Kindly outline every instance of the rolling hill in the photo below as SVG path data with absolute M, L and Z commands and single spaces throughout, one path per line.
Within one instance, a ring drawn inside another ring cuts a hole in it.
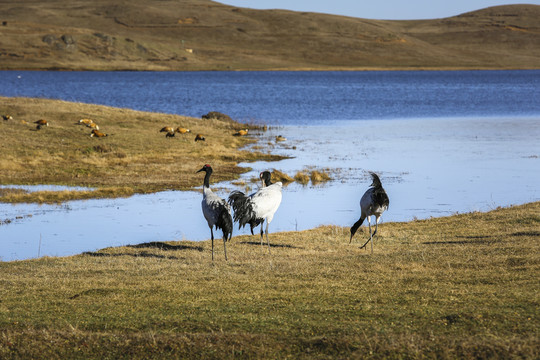
M 311 69 L 315 70 L 376 69 L 521 69 L 540 68 L 540 5 L 513 5 L 493 7 L 442 19 L 405 21 L 372 20 L 323 14 L 280 10 L 254 10 L 229 6 L 207 0 L 137 0 L 123 1 L 101 0 L 93 1 L 73 0 L 23 1 L 14 0 L 0 2 L 0 69 L 65 70 L 288 70 Z

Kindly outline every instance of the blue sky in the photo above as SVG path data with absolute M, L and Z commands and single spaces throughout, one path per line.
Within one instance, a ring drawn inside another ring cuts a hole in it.
M 219 2 L 230 5 L 260 9 L 285 9 L 297 11 L 304 11 L 317 12 L 373 19 L 388 19 L 392 20 L 405 19 L 430 19 L 453 16 L 466 12 L 492 6 L 511 4 L 531 4 L 540 5 L 540 1 L 484 0 L 369 0 L 272 0 L 224 0 Z

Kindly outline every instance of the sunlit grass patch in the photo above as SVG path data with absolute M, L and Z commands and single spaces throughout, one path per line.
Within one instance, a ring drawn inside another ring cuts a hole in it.
M 4 194 L 0 190 L 0 202 L 11 203 L 59 203 L 72 200 L 79 200 L 97 198 L 110 198 L 127 197 L 134 194 L 133 188 L 129 187 L 105 187 L 93 190 L 66 190 L 56 191 L 10 192 Z
M 309 169 L 308 169 L 297 172 L 295 175 L 294 180 L 299 183 L 303 185 L 307 185 L 311 181 L 313 185 L 319 184 L 325 182 L 331 181 L 332 179 L 328 172 L 329 170 L 325 169 L 323 170 Z
M 271 172 L 271 178 L 273 182 L 281 182 L 284 184 L 286 184 L 294 181 L 294 179 L 292 178 L 287 174 L 279 170 L 275 169 Z
M 406 223 L 380 224 L 373 255 L 358 246 L 369 235 L 363 230 L 349 245 L 349 228 L 336 226 L 322 226 L 308 231 L 270 233 L 271 254 L 265 244 L 261 246 L 258 235 L 234 236 L 227 246 L 229 261 L 225 261 L 221 239 L 215 242 L 215 261 L 211 262 L 211 241 L 151 241 L 133 246 L 114 247 L 63 258 L 43 258 L 25 261 L 1 262 L 0 358 L 90 358 L 121 357 L 142 358 L 163 357 L 260 358 L 536 358 L 540 347 L 537 285 L 540 274 L 540 245 L 538 241 L 540 221 L 540 202 L 483 213 L 472 213 Z
M 28 191 L 24 189 L 16 188 L 12 188 L 6 187 L 8 188 L 0 188 L 0 198 L 7 196 L 14 196 L 26 194 L 28 193 Z
M 309 175 L 302 171 L 300 171 L 296 173 L 294 177 L 295 181 L 303 185 L 307 185 L 309 183 L 310 179 Z
M 171 189 L 186 190 L 200 185 L 200 177 L 194 173 L 204 164 L 209 163 L 215 170 L 213 181 L 233 180 L 250 169 L 237 166 L 241 162 L 281 160 L 285 157 L 254 151 L 240 150 L 245 146 L 257 141 L 256 136 L 232 136 L 235 129 L 246 126 L 230 120 L 200 119 L 174 115 L 143 112 L 102 106 L 43 99 L 1 98 L 0 113 L 10 113 L 17 120 L 1 122 L 0 147 L 2 154 L 0 161 L 0 184 L 23 184 L 27 185 L 58 184 L 108 189 L 100 192 L 91 192 L 89 196 L 124 196 L 130 193 L 144 193 Z M 108 136 L 104 138 L 90 137 L 91 129 L 77 122 L 82 118 L 92 118 Z M 192 133 L 180 134 L 168 139 L 159 130 L 165 126 L 181 126 L 191 129 Z M 64 195 L 59 193 L 54 200 L 54 194 L 48 194 L 41 197 L 45 202 L 88 196 L 83 194 Z M 33 121 L 43 118 L 48 120 L 50 126 L 37 130 Z M 28 201 L 30 197 L 11 197 L 9 201 Z M 206 141 L 195 142 L 195 133 L 205 136 Z M 128 187 L 132 190 L 113 191 L 109 190 Z
M 332 179 L 326 170 L 312 170 L 310 174 L 310 178 L 312 183 L 315 184 L 332 180 Z

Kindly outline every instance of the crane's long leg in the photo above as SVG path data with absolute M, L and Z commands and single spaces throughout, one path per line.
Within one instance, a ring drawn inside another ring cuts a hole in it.
M 371 254 L 373 254 L 373 235 L 375 235 L 375 233 L 371 234 L 371 230 L 370 228 L 370 233 L 371 249 Z M 377 224 L 376 227 L 377 229 Z M 376 230 L 375 231 L 376 233 Z
M 260 231 L 260 235 L 261 247 L 263 244 L 263 238 L 264 230 L 263 232 L 264 220 L 261 224 Z
M 226 244 L 226 236 L 223 236 L 224 250 L 225 256 L 225 260 L 228 261 L 227 257 Z
M 214 261 L 214 239 L 213 230 L 211 226 L 211 241 L 212 257 L 212 261 Z
M 377 232 L 378 227 L 378 223 L 380 219 L 380 216 L 376 217 L 376 227 L 375 231 L 372 236 L 376 236 L 375 235 Z
M 365 248 L 368 243 L 372 240 L 371 229 L 370 220 L 370 216 L 367 217 L 369 227 L 370 237 L 360 248 L 360 249 Z M 374 244 L 370 245 L 373 246 L 373 245 Z
M 268 236 L 268 231 L 269 223 L 267 220 L 266 227 L 266 238 L 268 246 L 269 254 L 271 254 L 271 250 Z

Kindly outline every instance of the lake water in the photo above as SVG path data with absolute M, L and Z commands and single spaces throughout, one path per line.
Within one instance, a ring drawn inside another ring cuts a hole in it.
M 473 211 L 486 211 L 497 207 L 540 200 L 540 71 L 386 72 L 180 72 L 176 73 L 120 72 L 107 73 L 67 72 L 0 72 L 3 85 L 0 95 L 54 98 L 199 117 L 210 111 L 222 111 L 239 120 L 274 125 L 269 132 L 262 134 L 261 144 L 272 143 L 272 152 L 289 155 L 295 158 L 275 163 L 248 164 L 255 169 L 246 179 L 266 168 L 276 168 L 292 174 L 309 166 L 333 169 L 335 179 L 326 185 L 308 186 L 293 184 L 284 189 L 283 202 L 270 227 L 270 231 L 301 230 L 324 224 L 350 226 L 359 217 L 358 201 L 369 185 L 367 170 L 378 172 L 390 198 L 390 210 L 383 215 L 383 221 L 401 221 Z M 200 211 L 201 193 L 169 191 L 150 195 L 138 195 L 125 199 L 74 201 L 59 205 L 0 204 L 0 220 L 12 220 L 0 226 L 0 260 L 8 261 L 43 256 L 69 255 L 105 247 L 156 241 L 209 239 L 209 231 Z M 220 183 L 217 192 L 224 197 L 237 186 Z M 287 136 L 287 141 L 276 144 L 273 140 L 278 133 Z M 98 223 L 99 233 L 94 230 Z
M 509 116 L 537 116 L 540 112 L 540 71 L 505 71 L 409 72 L 403 71 L 383 72 L 34 72 L 0 71 L 1 86 L 0 95 L 54 98 L 71 101 L 100 104 L 142 110 L 186 115 L 198 117 L 210 111 L 221 111 L 238 120 L 272 124 L 311 125 L 318 124 L 327 125 L 332 122 L 343 120 L 366 120 L 423 118 Z

